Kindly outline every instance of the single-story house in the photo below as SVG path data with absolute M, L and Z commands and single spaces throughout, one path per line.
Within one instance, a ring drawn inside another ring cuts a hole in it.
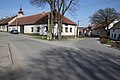
M 17 15 L 15 16 L 3 18 L 0 19 L 0 31 L 11 31 L 9 29 L 9 25 L 18 18 L 25 16 L 23 14 L 22 7 L 20 7 L 20 10 L 19 10 Z
M 14 16 L 12 17 L 8 17 L 1 19 L 0 20 L 0 31 L 8 31 L 8 26 L 10 21 L 16 17 Z
M 92 27 L 92 36 L 98 36 L 106 34 L 106 31 L 104 31 L 108 29 L 106 27 L 105 30 L 102 26 L 102 24 L 94 24 Z M 112 28 L 114 24 L 118 22 L 118 20 L 114 20 L 111 24 L 109 24 L 108 28 L 110 31 L 110 28 Z M 110 33 L 109 31 L 108 34 L 106 35 L 110 36 L 109 32 Z
M 87 26 L 89 27 L 84 28 L 84 32 L 85 36 L 91 36 L 91 26 Z
M 20 10 L 19 10 L 17 15 L 15 16 L 2 19 L 0 19 L 0 29 L 1 31 L 5 31 L 18 30 L 18 32 L 28 34 L 36 34 L 43 35 L 47 35 L 48 29 L 48 18 L 49 12 L 45 12 L 38 14 L 28 16 L 24 16 L 23 12 L 21 7 L 20 6 Z M 75 23 L 66 17 L 64 15 L 63 20 L 62 28 L 61 32 L 62 30 L 61 34 L 62 36 L 66 36 L 75 37 L 77 34 L 77 27 L 76 23 Z M 55 23 L 52 30 L 52 34 L 57 35 L 58 33 L 58 28 L 57 30 L 58 25 L 57 22 L 53 22 Z
M 18 17 L 13 21 L 9 24 L 9 31 L 14 30 L 12 29 L 17 29 L 20 33 L 31 34 L 32 34 L 47 35 L 48 25 L 48 18 L 49 12 L 44 12 L 42 13 L 33 15 L 27 16 Z M 63 20 L 63 22 L 61 35 L 64 36 L 73 36 L 73 37 L 75 36 L 77 31 L 77 27 L 76 23 L 75 23 L 66 17 L 64 15 Z M 56 22 L 52 31 L 52 34 L 57 35 L 57 29 L 58 25 Z M 22 14 L 24 13 L 20 13 L 18 14 Z
M 79 35 L 86 36 L 91 36 L 91 26 L 87 26 L 89 27 L 79 27 L 78 29 Z
M 112 28 L 110 30 L 110 39 L 116 40 L 120 40 L 120 20 L 118 23 L 114 24 Z
M 80 33 L 84 33 L 84 31 L 85 27 L 78 27 L 78 32 Z

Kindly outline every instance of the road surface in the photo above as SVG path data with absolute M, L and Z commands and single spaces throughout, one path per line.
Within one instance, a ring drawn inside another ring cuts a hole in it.
M 1 75 L 1 80 L 47 80 L 120 80 L 120 51 L 115 49 L 109 48 L 105 46 L 100 44 L 96 39 L 92 38 L 78 39 L 74 40 L 62 41 L 51 41 L 35 40 L 27 36 L 19 34 L 20 35 L 13 35 L 6 33 L 0 33 L 1 34 L 5 36 L 6 36 L 8 42 L 9 42 L 11 50 L 13 62 L 13 67 L 14 71 L 9 73 L 12 75 L 8 76 L 7 77 L 5 73 L 2 77 Z

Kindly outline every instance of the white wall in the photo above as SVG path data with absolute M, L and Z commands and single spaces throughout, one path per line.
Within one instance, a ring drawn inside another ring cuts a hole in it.
M 20 31 L 20 26 L 9 26 L 8 31 L 14 30 L 18 30 L 19 33 Z
M 47 25 L 48 24 L 42 24 L 44 25 L 39 25 L 40 28 L 39 35 L 47 35 L 47 31 L 46 33 L 47 27 L 46 29 Z
M 66 25 L 64 24 L 62 25 L 63 29 L 62 27 L 63 31 L 62 29 L 63 32 L 60 34 L 64 36 L 70 36 L 68 35 L 72 36 L 70 35 L 76 35 L 77 31 L 77 27 L 73 25 Z M 57 35 L 57 31 L 58 33 L 57 29 L 58 25 L 57 23 L 54 27 L 53 33 Z M 65 32 L 65 28 L 68 27 L 68 32 Z M 70 32 L 70 28 L 72 28 L 72 32 Z
M 116 40 L 118 40 L 118 37 L 120 33 L 120 29 L 113 29 L 115 30 L 111 29 L 110 32 L 110 38 Z M 116 37 L 114 37 L 114 34 L 116 34 Z
M 7 26 L 9 25 L 2 25 L 4 26 L 0 26 L 0 31 L 7 31 Z
M 24 27 L 24 33 L 37 33 L 35 31 L 35 25 L 27 25 L 25 26 Z M 33 32 L 32 31 L 31 27 L 33 27 Z
M 42 35 L 46 35 L 46 27 L 44 27 L 48 25 L 45 24 L 41 24 L 43 25 L 25 25 L 24 28 L 24 33 L 33 33 L 37 33 L 41 35 L 44 34 Z M 37 27 L 40 27 L 40 31 L 38 33 L 37 31 Z M 32 28 L 33 26 L 33 32 L 32 31 L 31 27 Z
M 24 28 L 24 33 L 29 33 L 31 34 L 34 33 L 32 34 L 36 33 L 40 35 L 47 35 L 46 28 L 47 24 L 43 24 L 41 25 L 25 25 Z M 69 36 L 74 35 L 72 36 L 76 35 L 77 29 L 77 27 L 73 25 L 64 25 L 63 23 L 63 32 L 60 34 L 64 36 L 68 36 L 71 35 Z M 57 35 L 57 29 L 58 25 L 56 24 L 54 27 L 55 28 L 51 31 L 56 35 Z M 16 29 L 17 31 L 17 27 L 15 26 L 10 26 L 9 28 L 9 32 L 10 31 L 14 29 L 15 30 Z M 37 31 L 37 27 L 40 27 L 40 31 L 38 33 Z M 68 32 L 65 32 L 65 27 L 68 27 Z M 18 32 L 20 32 L 20 26 L 18 26 Z M 70 28 L 72 28 L 72 32 L 70 32 Z M 32 28 L 33 26 L 33 33 L 32 31 L 31 27 Z

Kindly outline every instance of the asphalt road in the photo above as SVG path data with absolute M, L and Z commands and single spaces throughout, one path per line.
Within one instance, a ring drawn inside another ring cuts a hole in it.
M 92 38 L 78 39 L 74 40 L 62 41 L 51 41 L 35 40 L 24 35 L 18 34 L 20 35 L 13 35 L 6 33 L 0 33 L 1 34 L 5 36 L 10 45 L 12 55 L 13 63 L 13 72 L 9 72 L 12 73 L 8 76 L 5 76 L 9 73 L 7 73 L 0 77 L 0 80 L 120 80 L 120 51 L 115 49 L 109 48 L 105 46 L 100 44 L 96 39 Z

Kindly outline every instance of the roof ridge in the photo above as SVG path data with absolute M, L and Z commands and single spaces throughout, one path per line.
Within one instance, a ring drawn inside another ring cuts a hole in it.
M 36 16 L 49 13 L 50 12 L 42 12 L 44 13 L 40 13 L 31 15 L 20 17 L 18 18 L 23 18 L 27 17 Z

